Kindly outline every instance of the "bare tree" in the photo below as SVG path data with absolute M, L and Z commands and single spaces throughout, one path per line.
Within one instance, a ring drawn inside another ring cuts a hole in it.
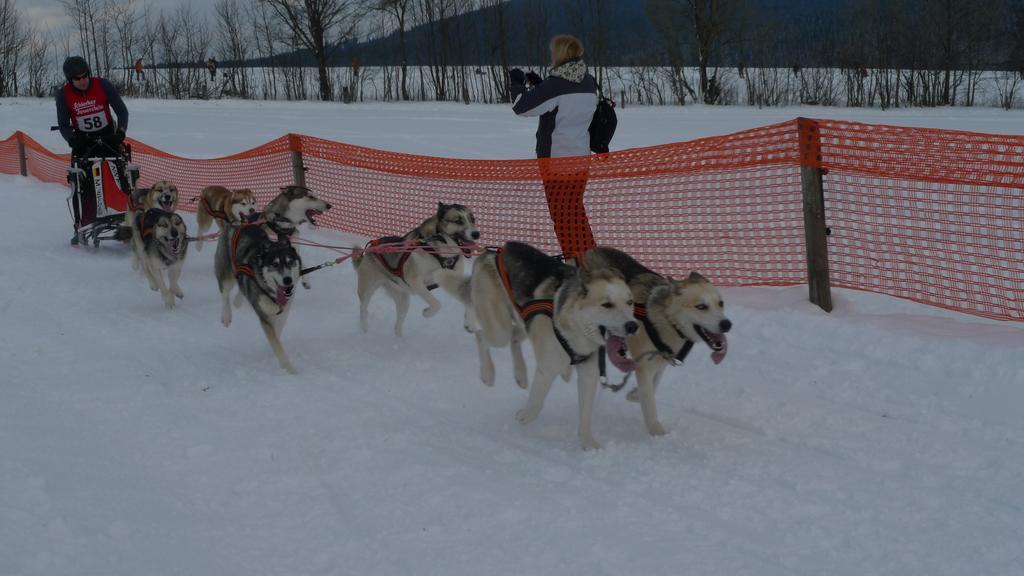
M 448 87 L 446 82 L 448 62 L 448 44 L 450 40 L 449 20 L 453 7 L 452 0 L 417 0 L 415 16 L 418 25 L 425 27 L 424 42 L 428 65 L 429 78 L 434 90 L 434 100 L 443 101 L 448 99 Z
M 663 56 L 667 61 L 669 67 L 664 73 L 673 94 L 678 104 L 684 105 L 688 96 L 692 100 L 697 100 L 696 91 L 687 78 L 685 69 L 689 61 L 688 56 L 693 42 L 692 35 L 682 32 L 689 29 L 685 24 L 685 15 L 681 1 L 661 0 L 647 0 L 647 9 L 649 17 L 660 39 Z
M 219 43 L 218 47 L 225 65 L 229 63 L 235 64 L 231 69 L 227 79 L 230 93 L 241 98 L 250 98 L 250 81 L 249 68 L 244 65 L 250 54 L 249 36 L 244 16 L 237 0 L 218 0 L 215 6 Z
M 250 8 L 252 17 L 251 21 L 257 56 L 265 63 L 261 68 L 263 78 L 262 89 L 263 98 L 276 99 L 279 93 L 278 88 L 278 68 L 276 56 L 279 39 L 282 35 L 279 23 L 263 0 L 251 0 Z
M 135 0 L 128 0 L 118 3 L 112 1 L 108 2 L 107 12 L 117 34 L 120 63 L 122 61 L 122 82 L 125 87 L 132 88 L 134 76 L 131 72 L 131 66 L 136 57 L 132 57 L 140 49 L 136 44 L 138 40 L 139 17 Z
M 184 61 L 184 51 L 180 26 L 180 22 L 177 18 L 169 17 L 161 11 L 154 25 L 154 31 L 160 52 L 159 57 L 163 66 L 162 73 L 158 67 L 154 67 L 154 73 L 163 75 L 161 84 L 169 91 L 170 96 L 176 99 L 187 97 L 187 87 L 181 65 Z
M 49 95 L 50 90 L 56 82 L 52 75 L 52 69 L 50 59 L 50 43 L 49 34 L 34 30 L 29 35 L 30 40 L 28 44 L 26 66 L 28 85 L 28 93 L 33 96 L 40 97 Z
M 550 62 L 549 45 L 551 33 L 551 3 L 545 0 L 524 0 L 522 7 L 523 11 L 519 18 L 522 23 L 521 27 L 523 38 L 526 44 L 527 64 L 541 66 L 541 76 Z M 501 37 L 504 45 L 501 51 L 504 68 L 508 66 L 508 30 L 504 29 Z M 503 2 L 496 3 L 503 6 Z
M 81 55 L 99 66 L 100 60 L 96 39 L 96 23 L 98 14 L 101 10 L 96 0 L 60 0 L 66 14 L 73 20 L 79 41 Z
M 408 13 L 411 0 L 380 0 L 376 8 L 390 17 L 398 35 L 400 72 L 399 81 L 401 98 L 406 101 L 410 100 L 407 81 L 408 73 L 408 52 L 406 36 L 406 28 L 408 20 Z
M 208 98 L 212 92 L 217 92 L 217 86 L 210 86 L 207 82 L 207 73 L 204 64 L 210 55 L 211 37 L 209 29 L 205 21 L 199 17 L 194 8 L 189 4 L 178 8 L 175 13 L 176 27 L 180 32 L 182 50 L 179 65 L 184 82 L 184 93 L 191 98 Z
M 354 31 L 359 10 L 358 4 L 352 0 L 260 0 L 268 4 L 290 31 L 298 45 L 310 51 L 317 65 L 319 80 L 319 95 L 321 100 L 327 101 L 333 99 L 333 90 L 328 69 L 330 58 L 340 41 L 350 36 Z
M 497 87 L 502 101 L 509 101 L 509 94 L 507 72 L 511 65 L 510 58 L 509 31 L 513 25 L 507 2 L 500 0 L 482 0 L 481 6 L 487 16 L 483 21 L 482 50 L 490 65 L 488 72 L 492 83 Z M 537 37 L 536 24 L 524 15 L 522 27 L 525 33 L 528 53 L 531 47 L 530 43 L 535 40 L 542 43 L 546 40 Z M 523 10 L 528 13 L 533 6 L 528 4 Z M 541 62 L 530 59 L 529 64 Z
M 16 95 L 18 91 L 18 71 L 22 59 L 29 44 L 30 36 L 23 22 L 15 0 L 0 0 L 0 96 Z
M 749 0 L 648 0 L 648 10 L 674 65 L 678 67 L 695 60 L 697 66 L 700 98 L 706 104 L 721 104 L 728 100 L 724 79 L 721 75 L 721 67 L 740 47 L 745 38 L 753 7 Z M 679 84 L 693 95 L 693 91 L 683 74 L 677 72 Z M 681 35 L 679 31 L 688 29 L 693 35 Z

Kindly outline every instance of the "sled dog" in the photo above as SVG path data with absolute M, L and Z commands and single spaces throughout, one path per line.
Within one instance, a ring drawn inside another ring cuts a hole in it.
M 178 283 L 188 246 L 186 225 L 179 215 L 159 208 L 153 208 L 137 214 L 135 227 L 139 230 L 139 241 L 133 244 L 134 254 L 153 291 L 159 291 L 166 308 L 170 309 L 175 306 L 175 298 L 183 298 L 183 293 Z M 165 282 L 164 270 L 168 276 Z
M 314 196 L 308 188 L 296 185 L 282 187 L 282 192 L 277 196 L 266 206 L 258 219 L 264 221 L 268 230 L 276 233 L 279 239 L 290 240 L 291 236 L 297 233 L 297 228 L 302 222 L 307 222 L 316 227 L 315 217 L 331 208 L 330 204 Z M 310 289 L 308 277 L 304 276 L 300 279 L 304 288 Z
M 308 221 L 315 225 L 315 216 L 330 208 L 329 204 L 313 196 L 307 188 L 291 186 L 285 188 L 264 210 L 256 223 L 228 223 L 218 240 L 215 258 L 215 272 L 222 299 L 222 325 L 229 326 L 232 320 L 231 293 L 236 286 L 240 289 L 233 303 L 237 308 L 247 299 L 256 314 L 267 339 L 282 368 L 291 373 L 296 371 L 281 345 L 280 338 L 294 294 L 294 286 L 301 276 L 301 259 L 289 239 L 301 223 Z
M 207 232 L 213 223 L 217 222 L 220 231 L 222 234 L 226 225 L 253 221 L 260 216 L 253 192 L 249 189 L 240 189 L 230 190 L 222 186 L 214 186 L 205 187 L 200 193 L 196 216 L 197 222 L 197 234 L 196 249 L 201 250 L 204 242 L 202 238 Z
M 358 277 L 357 289 L 360 305 L 360 325 L 363 333 L 369 330 L 369 303 L 377 290 L 383 287 L 395 303 L 396 309 L 395 334 L 401 337 L 405 318 L 409 308 L 411 293 L 420 296 L 429 306 L 421 311 L 424 317 L 432 317 L 440 311 L 442 303 L 429 291 L 434 287 L 435 275 L 444 269 L 461 277 L 463 273 L 462 247 L 450 235 L 436 234 L 421 240 L 407 240 L 402 237 L 386 237 L 370 242 L 366 247 L 384 251 L 370 251 L 354 249 L 352 261 Z M 394 247 L 394 252 L 386 251 L 389 246 Z
M 383 285 L 396 304 L 395 334 L 401 336 L 405 317 L 409 307 L 409 294 L 418 294 L 429 306 L 423 310 L 424 317 L 432 317 L 440 310 L 441 304 L 430 292 L 436 285 L 437 276 L 443 273 L 463 277 L 463 263 L 457 258 L 453 261 L 447 258 L 457 255 L 460 249 L 466 258 L 471 255 L 480 236 L 473 212 L 464 205 L 438 202 L 437 210 L 414 229 L 400 237 L 386 237 L 373 241 L 368 245 L 385 251 L 368 253 L 355 246 L 352 259 L 359 278 L 357 291 L 360 302 L 360 327 L 365 332 L 369 330 L 368 307 L 373 295 Z M 385 252 L 388 244 L 394 244 L 396 252 L 392 253 Z M 410 266 L 408 275 L 404 274 L 406 266 Z M 416 247 L 411 253 L 404 249 Z M 471 322 L 467 316 L 467 325 Z
M 178 204 L 178 191 L 176 186 L 168 181 L 158 181 L 148 188 L 138 188 L 133 191 L 128 199 L 128 208 L 125 213 L 125 223 L 131 230 L 131 242 L 133 249 L 133 270 L 138 270 L 141 263 L 137 256 L 141 250 L 141 239 L 138 225 L 143 219 L 139 217 L 151 209 L 158 208 L 166 212 L 172 213 L 176 212 Z
M 642 328 L 625 340 L 632 359 L 626 357 L 624 351 L 609 345 L 608 354 L 618 366 L 627 371 L 636 370 L 637 386 L 626 396 L 632 401 L 639 400 L 647 430 L 652 435 L 664 435 L 666 430 L 658 418 L 655 400 L 656 388 L 668 366 L 681 362 L 695 342 L 703 342 L 710 348 L 712 361 L 717 364 L 723 360 L 727 351 L 727 333 L 733 325 L 725 314 L 723 300 L 715 286 L 698 273 L 692 272 L 684 281 L 662 276 L 645 267 L 624 252 L 609 247 L 598 247 L 587 251 L 583 258 L 583 266 L 594 273 L 604 270 L 615 270 L 622 274 L 631 289 L 636 307 L 636 316 L 641 320 Z
M 470 246 L 480 238 L 480 232 L 476 225 L 475 217 L 472 211 L 465 206 L 458 204 L 446 204 L 439 202 L 435 214 L 425 220 L 418 226 L 404 236 L 404 240 L 424 240 L 438 234 L 447 236 L 455 240 L 458 244 Z
M 590 271 L 569 266 L 524 243 L 509 242 L 501 250 L 485 253 L 476 259 L 470 277 L 461 280 L 442 274 L 441 285 L 472 309 L 479 325 L 475 332 L 481 366 L 481 378 L 487 386 L 494 383 L 494 368 L 489 349 L 511 344 L 516 382 L 526 388 L 526 367 L 522 356 L 521 341 L 529 336 L 537 364 L 526 404 L 515 416 L 520 423 L 527 424 L 538 416 L 555 377 L 561 374 L 567 381 L 571 376 L 571 368 L 575 365 L 577 376 L 579 421 L 578 426 L 579 441 L 584 449 L 600 448 L 591 431 L 591 416 L 599 378 L 597 350 L 609 340 L 623 338 L 636 332 L 639 326 L 633 315 L 633 298 L 621 274 L 614 270 Z

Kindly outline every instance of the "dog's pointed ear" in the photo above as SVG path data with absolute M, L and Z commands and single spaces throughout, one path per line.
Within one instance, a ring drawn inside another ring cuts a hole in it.
M 707 279 L 697 272 L 696 271 L 692 271 L 686 280 L 693 282 L 707 282 Z
M 579 286 L 578 288 L 580 296 L 585 298 L 588 293 L 588 286 L 592 278 L 592 273 L 585 268 L 576 268 L 576 273 L 575 275 Z
M 654 287 L 649 291 L 647 299 L 648 305 L 659 305 L 665 303 L 671 296 L 680 296 L 681 294 L 679 284 L 672 282 L 674 283 L 661 284 Z
M 442 219 L 447 208 L 447 207 L 444 203 L 439 201 L 437 206 L 437 210 L 436 214 L 438 218 L 438 219 Z

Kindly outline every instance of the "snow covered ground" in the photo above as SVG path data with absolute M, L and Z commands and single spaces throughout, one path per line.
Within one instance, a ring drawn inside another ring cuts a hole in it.
M 392 336 L 393 306 L 381 293 L 372 305 L 372 333 L 359 333 L 354 273 L 348 264 L 313 274 L 313 290 L 300 292 L 283 338 L 298 376 L 279 371 L 252 312 L 241 309 L 230 329 L 221 327 L 211 248 L 190 252 L 182 282 L 186 299 L 168 312 L 118 248 L 93 253 L 69 248 L 64 188 L 1 175 L 0 251 L 0 575 L 233 575 L 464 574 L 927 575 L 1024 574 L 1024 356 L 1024 325 L 975 318 L 872 294 L 836 291 L 836 311 L 828 315 L 806 302 L 806 287 L 724 289 L 733 329 L 728 357 L 717 367 L 701 352 L 668 373 L 657 397 L 668 436 L 653 440 L 644 433 L 639 407 L 618 394 L 599 392 L 593 430 L 606 449 L 585 454 L 577 447 L 575 386 L 557 383 L 538 421 L 525 428 L 513 421 L 527 394 L 513 384 L 508 354 L 497 354 L 499 381 L 493 389 L 479 384 L 473 339 L 462 330 L 461 309 L 448 297 L 439 316 L 423 320 L 414 304 L 403 340 Z M 236 152 L 290 131 L 398 151 L 480 158 L 523 157 L 532 149 L 533 122 L 515 119 L 504 107 L 423 104 L 351 106 L 299 103 L 129 101 L 132 135 L 175 154 L 212 157 Z M 987 110 L 876 111 L 815 109 L 687 108 L 620 110 L 619 148 L 719 134 L 805 115 L 989 132 L 1024 133 L 1024 114 Z M 0 138 L 19 128 L 57 150 L 50 101 L 0 100 Z M 320 230 L 306 237 L 336 244 L 350 239 Z M 307 263 L 331 256 L 304 248 Z

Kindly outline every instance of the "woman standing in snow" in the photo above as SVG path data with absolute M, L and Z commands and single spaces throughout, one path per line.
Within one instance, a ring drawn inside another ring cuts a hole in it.
M 517 68 L 509 71 L 510 93 L 514 112 L 520 116 L 540 116 L 536 138 L 536 153 L 538 158 L 552 158 L 590 155 L 590 138 L 588 130 L 598 101 L 596 80 L 588 72 L 582 57 L 585 48 L 580 40 L 570 35 L 557 35 L 550 41 L 551 67 L 547 80 L 532 72 L 528 74 Z M 542 162 L 542 170 L 549 209 L 564 257 L 568 262 L 595 245 L 583 204 L 583 195 L 587 178 L 586 168 L 554 169 L 564 164 Z

